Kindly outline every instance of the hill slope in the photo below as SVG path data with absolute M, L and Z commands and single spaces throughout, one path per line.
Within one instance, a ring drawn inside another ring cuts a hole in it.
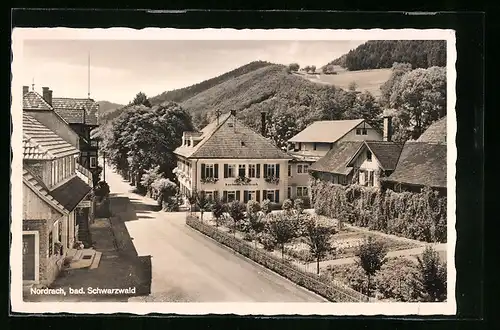
M 271 65 L 271 63 L 263 61 L 255 61 L 250 63 L 228 72 L 221 75 L 187 87 L 165 92 L 159 95 L 149 98 L 151 104 L 159 104 L 165 101 L 173 101 L 179 103 L 184 101 L 195 95 L 211 88 L 219 84 L 237 77 L 260 68 Z
M 112 112 L 117 109 L 123 107 L 123 105 L 114 103 L 107 101 L 106 101 L 102 100 L 104 101 L 99 101 L 95 102 L 99 105 L 99 115 L 104 115 L 109 112 Z
M 350 51 L 346 54 L 326 65 L 339 65 L 346 68 L 350 71 L 386 68 L 391 68 L 394 62 L 399 62 L 410 63 L 413 68 L 426 68 L 434 66 L 446 66 L 446 41 L 442 40 L 374 40 L 365 43 Z

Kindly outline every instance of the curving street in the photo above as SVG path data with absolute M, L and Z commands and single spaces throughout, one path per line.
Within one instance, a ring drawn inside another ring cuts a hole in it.
M 220 302 L 325 302 L 325 299 L 301 287 L 220 245 L 185 225 L 185 212 L 170 213 L 159 211 L 154 200 L 132 193 L 132 187 L 107 166 L 106 171 L 106 181 L 110 184 L 112 214 L 124 222 L 136 250 L 139 256 L 151 256 L 151 295 L 143 297 L 133 297 L 128 301 Z

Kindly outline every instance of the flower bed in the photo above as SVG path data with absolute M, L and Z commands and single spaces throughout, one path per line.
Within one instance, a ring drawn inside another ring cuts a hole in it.
M 302 286 L 322 296 L 331 301 L 338 302 L 364 302 L 369 301 L 367 297 L 356 291 L 342 286 L 338 286 L 331 282 L 325 282 L 313 276 L 298 269 L 292 264 L 284 261 L 270 254 L 253 247 L 248 243 L 214 227 L 200 222 L 197 218 L 187 215 L 186 224 L 196 230 L 197 230 L 213 239 L 260 264 L 297 284 Z

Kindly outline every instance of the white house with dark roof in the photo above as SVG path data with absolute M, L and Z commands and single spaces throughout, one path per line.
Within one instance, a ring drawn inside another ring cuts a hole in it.
M 230 113 L 224 114 L 201 130 L 196 132 L 183 132 L 182 145 L 175 150 L 178 160 L 178 167 L 174 170 L 179 180 L 181 193 L 189 195 L 195 191 L 203 191 L 210 197 L 221 198 L 225 201 L 239 200 L 245 203 L 250 200 L 260 201 L 267 199 L 275 203 L 281 203 L 286 197 L 288 182 L 287 168 L 289 160 L 293 158 L 278 148 L 262 135 L 249 128 L 236 118 L 236 111 L 231 111 Z
M 83 226 L 88 225 L 88 212 L 91 205 L 81 205 L 91 190 L 91 183 L 90 172 L 80 169 L 76 161 L 80 151 L 31 116 L 24 113 L 23 118 L 23 283 L 28 284 L 39 284 L 48 285 L 53 281 L 63 266 L 64 259 L 75 243 L 79 238 L 79 233 Z
M 356 119 L 352 120 L 316 121 L 287 141 L 292 146 L 288 152 L 293 158 L 289 165 L 288 171 L 289 181 L 289 186 L 287 194 L 290 198 L 308 197 L 310 195 L 309 188 L 309 170 L 311 166 L 329 153 L 331 154 L 337 149 L 338 145 L 344 142 L 349 142 L 338 149 L 344 153 L 346 148 L 351 151 L 361 145 L 357 142 L 366 140 L 379 141 L 383 138 L 382 134 L 363 119 Z M 346 159 L 337 159 L 335 164 L 329 164 L 330 160 L 325 160 L 317 166 L 318 168 L 329 167 L 334 167 L 345 166 Z

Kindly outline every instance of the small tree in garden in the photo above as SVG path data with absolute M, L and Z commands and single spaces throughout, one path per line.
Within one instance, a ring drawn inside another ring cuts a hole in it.
M 263 231 L 265 223 L 263 220 L 263 213 L 261 212 L 261 208 L 259 203 L 251 199 L 247 204 L 247 208 L 245 228 L 245 232 L 247 232 L 250 238 L 255 241 L 256 245 L 256 239 L 259 233 Z
M 294 201 L 294 205 L 293 205 L 295 210 L 296 210 L 298 214 L 302 214 L 304 210 L 304 202 L 303 200 L 299 198 Z
M 239 201 L 234 201 L 229 204 L 228 208 L 228 212 L 232 219 L 234 223 L 234 235 L 235 235 L 238 223 L 244 219 L 245 217 L 245 213 L 246 209 L 245 204 Z
M 263 199 L 261 203 L 261 211 L 266 215 L 271 213 L 271 204 L 270 200 L 266 199 Z
M 331 226 L 325 223 L 320 222 L 317 217 L 309 217 L 305 222 L 305 232 L 304 234 L 305 242 L 309 247 L 310 252 L 312 256 L 314 256 L 317 262 L 317 274 L 319 275 L 320 270 L 319 265 L 321 259 L 327 256 L 330 252 L 334 250 L 331 241 L 332 236 L 336 233 L 335 229 Z
M 217 198 L 214 201 L 213 205 L 212 203 L 212 214 L 215 221 L 216 227 L 218 227 L 219 226 L 223 216 L 226 211 L 226 206 L 222 201 L 221 199 Z
M 367 276 L 367 295 L 370 296 L 370 280 L 381 267 L 385 263 L 386 259 L 387 249 L 385 245 L 382 241 L 376 240 L 371 236 L 368 236 L 357 248 L 355 252 L 355 256 L 359 259 L 357 261 L 360 267 L 362 267 L 364 271 Z
M 420 280 L 423 286 L 425 292 L 424 297 L 427 301 L 433 302 L 438 301 L 443 301 L 446 299 L 447 275 L 446 264 L 440 261 L 438 252 L 434 250 L 431 246 L 427 246 L 421 256 L 417 257 L 418 264 L 418 268 L 420 275 Z
M 268 234 L 272 236 L 274 240 L 281 248 L 282 259 L 284 256 L 285 244 L 290 243 L 294 239 L 296 234 L 295 229 L 292 222 L 287 219 L 288 218 L 281 213 L 276 214 L 272 214 L 268 215 L 268 219 L 266 223 L 266 230 Z
M 289 214 L 290 214 L 293 209 L 293 204 L 292 200 L 288 199 L 287 199 L 283 201 L 282 205 L 282 209 L 284 213 Z
M 203 218 L 204 212 L 210 209 L 211 204 L 211 200 L 209 199 L 204 191 L 199 191 L 201 192 L 194 192 L 195 201 L 195 205 L 199 208 L 200 212 L 200 218 L 203 223 Z
M 196 204 L 196 195 L 194 191 L 193 193 L 189 194 L 187 198 L 190 206 L 190 211 L 192 214 L 193 210 L 193 206 L 197 205 Z

